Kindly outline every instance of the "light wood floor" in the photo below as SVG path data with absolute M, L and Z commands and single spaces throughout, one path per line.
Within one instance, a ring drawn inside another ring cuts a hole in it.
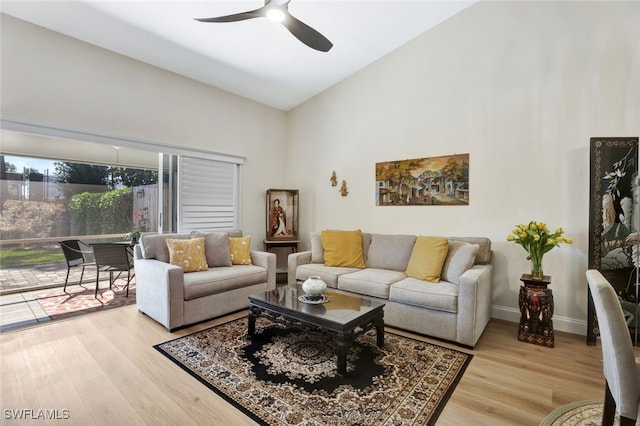
M 229 317 L 204 323 L 172 334 L 151 319 L 138 312 L 134 305 L 37 326 L 33 328 L 0 333 L 1 409 L 0 424 L 46 424 L 41 420 L 17 422 L 7 418 L 9 410 L 32 409 L 35 416 L 38 410 L 57 410 L 60 417 L 68 413 L 68 420 L 57 420 L 50 423 L 69 425 L 253 425 L 252 421 L 153 349 L 153 345 L 226 321 Z M 557 332 L 554 349 L 519 342 L 516 338 L 517 324 L 493 319 L 473 351 L 474 357 L 439 419 L 437 425 L 538 425 L 543 417 L 557 407 L 574 401 L 602 398 L 603 385 L 600 347 L 586 346 L 585 337 Z M 244 316 L 245 311 L 232 316 Z

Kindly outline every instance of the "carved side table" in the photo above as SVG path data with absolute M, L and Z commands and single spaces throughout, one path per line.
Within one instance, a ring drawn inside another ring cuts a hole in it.
M 546 275 L 541 279 L 533 279 L 532 275 L 528 274 L 523 274 L 520 280 L 524 283 L 520 288 L 519 299 L 519 305 L 521 313 L 521 317 L 519 325 L 518 340 L 548 347 L 554 347 L 554 338 L 552 318 L 553 312 L 553 295 L 551 289 L 547 288 L 551 283 L 551 276 Z

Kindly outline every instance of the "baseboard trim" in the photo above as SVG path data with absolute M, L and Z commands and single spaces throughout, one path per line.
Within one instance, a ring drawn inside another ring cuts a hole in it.
M 587 320 L 578 320 L 566 317 L 558 316 L 555 315 L 552 317 L 554 330 L 566 332 L 579 335 L 586 336 L 587 332 Z M 519 309 L 503 306 L 493 305 L 491 317 L 494 318 L 519 323 L 521 315 Z

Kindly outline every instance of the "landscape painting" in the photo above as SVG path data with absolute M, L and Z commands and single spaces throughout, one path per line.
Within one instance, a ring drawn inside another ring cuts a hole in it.
M 469 205 L 469 153 L 436 157 L 432 157 L 376 163 L 376 206 L 437 205 Z

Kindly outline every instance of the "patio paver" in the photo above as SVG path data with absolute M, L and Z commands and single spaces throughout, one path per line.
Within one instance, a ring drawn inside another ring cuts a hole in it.
M 39 288 L 58 286 L 64 285 L 67 269 L 66 263 L 40 266 L 26 268 L 14 268 L 0 269 L 0 294 L 5 294 L 8 292 L 13 292 Z M 69 284 L 77 284 L 80 278 L 81 272 L 81 268 L 72 268 L 69 278 Z M 83 282 L 87 283 L 95 281 L 96 272 L 95 268 L 87 268 L 83 278 Z

